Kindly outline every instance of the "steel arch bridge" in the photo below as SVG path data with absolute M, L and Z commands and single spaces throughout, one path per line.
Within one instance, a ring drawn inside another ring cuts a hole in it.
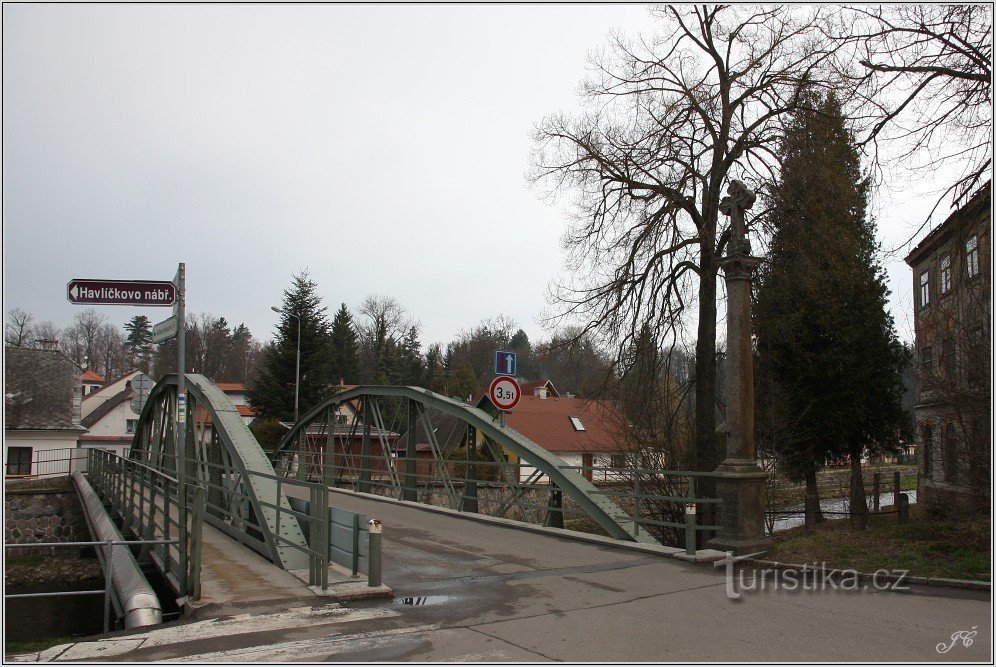
M 334 393 L 299 419 L 268 456 L 227 396 L 203 375 L 188 373 L 184 478 L 206 489 L 206 521 L 286 570 L 309 568 L 308 545 L 285 491 L 294 483 L 306 483 L 313 488 L 340 488 L 451 508 L 455 510 L 562 527 L 565 509 L 586 514 L 611 537 L 658 545 L 654 538 L 579 470 L 503 424 L 500 415 L 419 388 L 399 386 L 361 386 Z M 140 415 L 129 458 L 176 473 L 177 374 L 165 376 L 155 385 Z

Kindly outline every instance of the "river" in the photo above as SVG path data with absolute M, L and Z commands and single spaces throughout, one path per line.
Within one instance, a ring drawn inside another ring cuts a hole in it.
M 775 511 L 779 513 L 775 518 L 772 532 L 788 529 L 804 524 L 804 503 L 798 503 L 777 508 Z M 820 507 L 823 512 L 847 512 L 849 505 L 849 498 L 838 498 L 821 499 Z M 893 504 L 893 492 L 882 492 L 880 496 L 880 508 Z M 910 504 L 915 504 L 917 500 L 917 494 L 915 490 L 901 492 L 909 497 Z M 871 512 L 872 499 L 868 495 L 867 501 Z M 831 515 L 826 518 L 841 518 Z M 780 514 L 784 512 L 790 512 L 793 514 Z

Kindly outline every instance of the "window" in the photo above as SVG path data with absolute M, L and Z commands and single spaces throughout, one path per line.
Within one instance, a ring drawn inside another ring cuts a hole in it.
M 930 426 L 922 426 L 921 436 L 923 451 L 924 473 L 927 478 L 931 478 L 933 471 L 933 453 L 932 430 Z
M 611 454 L 611 466 L 614 468 L 626 468 L 626 458 L 625 454 Z
M 136 419 L 126 419 L 126 434 L 134 434 L 136 431 L 138 420 Z
M 929 305 L 929 271 L 925 271 L 920 274 L 920 287 L 919 291 L 920 305 L 922 307 Z
M 6 475 L 31 475 L 32 451 L 32 447 L 8 447 L 7 460 Z
M 955 344 L 953 339 L 948 338 L 943 341 L 942 347 L 941 364 L 946 378 L 951 379 L 955 378 Z
M 570 420 L 573 426 L 576 431 L 586 431 L 585 427 L 577 416 L 570 416 Z
M 940 267 L 940 285 L 941 293 L 944 294 L 950 291 L 951 287 L 951 259 L 950 255 L 946 255 L 941 258 Z
M 956 439 L 956 434 L 954 425 L 948 424 L 945 431 L 944 458 L 945 480 L 951 483 L 956 483 L 958 479 L 958 455 Z
M 932 375 L 933 371 L 933 362 L 932 347 L 928 346 L 921 349 L 921 372 L 924 377 L 928 377 Z
M 979 260 L 978 237 L 974 235 L 965 242 L 965 247 L 966 275 L 971 278 L 979 274 Z
M 591 482 L 593 476 L 591 468 L 593 467 L 593 454 L 589 453 L 582 453 L 582 475 Z

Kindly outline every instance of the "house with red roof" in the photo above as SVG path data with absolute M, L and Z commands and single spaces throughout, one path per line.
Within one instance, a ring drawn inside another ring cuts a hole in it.
M 515 408 L 505 414 L 506 425 L 560 458 L 569 466 L 590 467 L 625 467 L 628 448 L 625 420 L 611 401 L 583 399 L 561 395 L 550 380 L 521 384 L 521 397 Z M 606 481 L 612 477 L 611 472 L 582 470 L 582 475 L 594 481 Z M 483 389 L 480 393 L 476 406 L 489 411 L 496 410 Z M 532 466 L 520 465 L 520 479 L 526 479 L 536 471 Z M 509 462 L 518 463 L 516 456 L 506 452 Z
M 105 377 L 92 370 L 88 369 L 82 374 L 81 381 L 82 387 L 81 394 L 81 398 L 100 389 L 105 384 Z

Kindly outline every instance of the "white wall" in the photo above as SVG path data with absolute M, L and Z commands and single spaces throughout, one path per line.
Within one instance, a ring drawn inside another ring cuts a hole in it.
M 39 452 L 50 452 L 63 449 L 75 449 L 79 433 L 75 431 L 4 431 L 4 471 L 6 475 L 8 459 L 8 451 L 10 447 L 32 447 L 32 461 L 43 461 L 52 459 L 54 455 L 39 454 Z M 33 463 L 32 470 L 33 475 L 39 471 Z M 44 463 L 41 467 L 41 472 L 46 472 Z M 54 457 L 61 459 L 61 455 Z
M 140 371 L 133 371 L 110 385 L 106 386 L 95 392 L 86 396 L 82 401 L 81 408 L 81 417 L 86 417 L 99 406 L 109 399 L 125 389 L 127 384 L 132 378 L 140 373 Z
M 138 421 L 139 415 L 132 410 L 130 406 L 131 400 L 129 399 L 122 402 L 114 408 L 94 425 L 90 427 L 87 435 L 100 436 L 124 436 L 133 434 L 127 432 L 127 425 L 126 420 L 131 419 Z

